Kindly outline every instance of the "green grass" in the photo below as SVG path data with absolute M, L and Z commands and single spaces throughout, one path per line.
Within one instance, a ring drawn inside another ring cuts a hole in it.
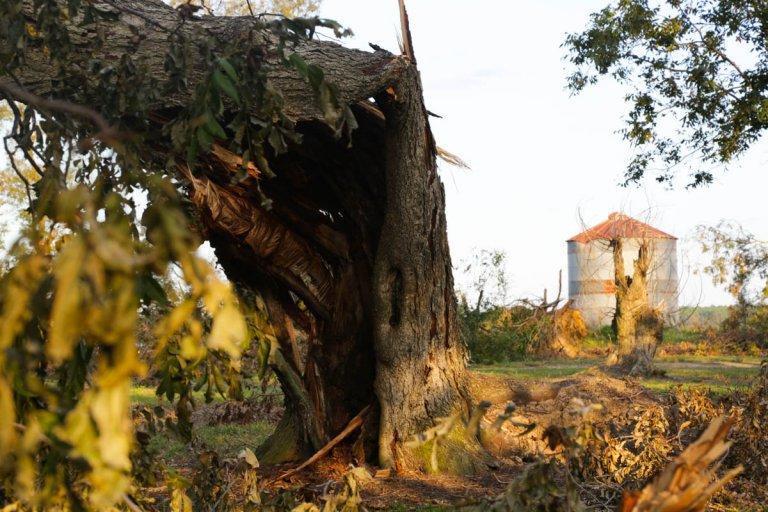
M 573 360 L 540 360 L 518 361 L 506 363 L 490 365 L 473 365 L 472 370 L 482 373 L 495 375 L 510 376 L 517 378 L 529 380 L 534 380 L 567 377 L 568 376 L 577 373 L 597 364 L 597 360 L 591 359 L 575 359 Z
M 244 424 L 228 424 L 201 426 L 194 429 L 195 436 L 207 447 L 223 458 L 235 457 L 243 448 L 255 449 L 273 430 L 273 425 L 266 422 L 257 421 L 252 423 Z M 150 449 L 156 452 L 163 461 L 170 462 L 185 459 L 187 455 L 193 451 L 177 436 L 170 432 L 164 432 L 153 437 L 150 443 Z
M 244 448 L 248 448 L 255 449 L 274 430 L 273 425 L 266 422 L 258 421 L 242 425 L 238 424 L 226 424 L 210 426 L 204 426 L 197 429 L 196 433 L 204 443 L 224 457 L 231 457 L 236 455 Z
M 656 377 L 642 380 L 642 385 L 655 392 L 666 392 L 675 385 L 702 385 L 708 387 L 716 394 L 724 394 L 736 389 L 743 389 L 749 386 L 759 369 L 760 359 L 746 356 L 719 356 L 715 357 L 693 356 L 679 356 L 672 358 L 661 358 L 656 361 L 657 366 L 667 374 L 662 377 Z M 473 366 L 473 370 L 486 374 L 507 376 L 527 380 L 541 380 L 563 378 L 577 373 L 602 363 L 602 359 L 577 359 L 569 360 L 523 361 L 494 365 L 481 365 Z
M 587 351 L 592 350 L 602 350 L 614 346 L 614 336 L 609 325 L 590 332 L 581 344 L 581 348 Z M 694 343 L 702 340 L 702 336 L 701 332 L 691 329 L 676 327 L 668 327 L 664 329 L 664 344 L 675 344 L 683 342 L 689 342 Z
M 146 386 L 135 386 L 131 388 L 131 402 L 134 403 L 152 407 L 161 403 L 161 399 L 155 395 L 155 388 Z
M 131 389 L 131 399 L 132 403 L 153 407 L 158 405 L 171 406 L 170 402 L 164 397 L 158 397 L 155 393 L 155 387 L 143 385 L 134 385 Z M 243 391 L 244 398 L 248 398 L 255 393 L 277 393 L 281 391 L 277 384 L 272 384 L 263 390 L 246 387 Z M 193 392 L 194 399 L 200 404 L 205 403 L 205 394 L 203 390 Z M 213 398 L 213 402 L 223 402 L 229 400 L 223 397 L 218 393 L 214 393 Z
M 683 342 L 694 342 L 702 340 L 702 334 L 697 331 L 683 328 L 673 327 L 664 328 L 664 337 L 663 339 L 665 344 L 671 344 Z

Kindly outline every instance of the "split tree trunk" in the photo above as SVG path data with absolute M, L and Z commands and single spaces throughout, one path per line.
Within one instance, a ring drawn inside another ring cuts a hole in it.
M 653 360 L 657 346 L 663 336 L 663 322 L 660 312 L 651 307 L 648 294 L 648 275 L 652 259 L 651 248 L 648 240 L 643 240 L 640 245 L 637 258 L 633 263 L 633 272 L 631 276 L 626 274 L 623 254 L 624 242 L 621 238 L 611 241 L 614 262 L 616 293 L 616 309 L 613 321 L 613 328 L 617 339 L 618 349 L 611 362 L 622 372 L 632 375 L 646 375 L 653 372 Z
M 396 466 L 403 458 L 402 442 L 450 413 L 467 408 L 466 355 L 458 335 L 450 257 L 448 249 L 443 188 L 436 171 L 435 152 L 415 63 L 382 51 L 368 53 L 314 40 L 294 48 L 310 63 L 322 67 L 328 80 L 338 87 L 340 99 L 352 106 L 360 124 L 350 143 L 335 140 L 323 123 L 310 86 L 276 61 L 270 37 L 252 38 L 253 20 L 247 17 L 182 20 L 179 13 L 157 0 L 126 0 L 101 6 L 114 11 L 115 20 L 71 27 L 70 38 L 79 51 L 73 53 L 71 66 L 54 67 L 45 48 L 30 46 L 23 51 L 27 65 L 17 77 L 23 87 L 38 95 L 87 104 L 107 114 L 115 111 L 114 105 L 100 105 L 96 96 L 74 88 L 60 89 L 71 69 L 89 69 L 90 61 L 115 62 L 126 56 L 161 86 L 167 78 L 164 63 L 172 32 L 189 41 L 215 39 L 222 47 L 240 40 L 258 46 L 270 66 L 269 82 L 285 96 L 285 113 L 296 122 L 304 140 L 282 155 L 268 157 L 278 177 L 263 181 L 257 173 L 243 181 L 233 182 L 239 156 L 226 150 L 222 140 L 192 173 L 177 156 L 178 173 L 194 206 L 203 235 L 210 241 L 227 275 L 243 289 L 253 290 L 264 298 L 279 339 L 280 351 L 270 360 L 285 392 L 288 410 L 280 429 L 262 452 L 276 461 L 299 458 L 318 448 L 343 429 L 347 422 L 367 406 L 373 406 L 357 442 L 359 456 L 379 460 L 383 466 Z M 203 59 L 194 51 L 190 53 L 189 90 L 157 99 L 153 109 L 167 118 L 191 99 L 191 92 L 205 73 Z M 172 143 L 161 138 L 156 120 L 152 125 L 154 153 L 145 155 L 147 162 L 166 162 Z M 29 0 L 23 14 L 34 25 L 36 14 Z M 105 45 L 95 45 L 90 31 L 106 34 Z M 263 207 L 258 187 L 273 201 L 270 210 Z M 70 19 L 81 22 L 83 13 L 70 13 Z M 11 80 L 0 75 L 0 84 Z
M 461 406 L 468 412 L 468 397 L 464 394 L 466 387 L 466 352 L 459 339 L 451 265 L 448 246 L 443 186 L 437 174 L 435 146 L 423 103 L 420 79 L 415 66 L 410 66 L 391 92 L 379 96 L 386 118 L 386 180 L 387 206 L 374 269 L 374 307 L 376 366 L 375 387 L 381 409 L 379 437 L 379 462 L 386 467 L 399 466 L 404 460 L 399 445 L 412 434 L 425 429 L 437 418 L 447 416 Z

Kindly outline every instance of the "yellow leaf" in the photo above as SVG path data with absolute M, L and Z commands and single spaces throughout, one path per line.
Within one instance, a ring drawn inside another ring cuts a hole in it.
M 130 389 L 128 381 L 124 383 L 107 387 L 99 387 L 94 394 L 90 409 L 91 414 L 99 431 L 98 446 L 101 457 L 105 464 L 114 468 L 127 471 L 131 469 L 130 456 L 132 433 L 132 426 L 130 414 Z
M 221 305 L 232 300 L 231 289 L 226 283 L 218 280 L 213 280 L 208 285 L 203 298 L 205 306 L 212 315 L 218 310 Z
M 65 442 L 72 446 L 72 452 L 74 456 L 83 458 L 93 467 L 101 464 L 99 453 L 96 444 L 97 440 L 97 433 L 89 413 L 89 408 L 93 395 L 92 391 L 87 391 L 82 396 L 76 407 L 69 412 L 65 417 L 64 424 L 56 427 L 53 432 L 60 440 Z
M 183 336 L 180 341 L 180 356 L 189 362 L 201 360 L 206 354 L 206 348 L 200 344 L 198 339 L 196 339 L 192 336 Z
M 172 493 L 171 506 L 171 512 L 193 512 L 193 507 L 191 499 L 189 498 L 184 490 L 179 488 L 175 488 Z
M 238 458 L 243 460 L 252 468 L 259 468 L 259 462 L 256 456 L 250 448 L 245 448 L 238 454 Z
M 195 304 L 194 300 L 186 300 L 177 306 L 160 322 L 155 330 L 155 333 L 158 339 L 156 350 L 159 353 L 165 346 L 167 342 L 191 317 L 194 312 Z
M 23 434 L 20 441 L 16 467 L 16 496 L 23 502 L 31 502 L 35 499 L 37 492 L 36 488 L 37 476 L 37 454 L 40 444 L 45 437 L 42 431 L 39 420 L 35 415 L 31 415 L 26 423 L 26 429 Z
M 47 354 L 55 364 L 59 364 L 69 358 L 80 335 L 83 322 L 82 299 L 82 288 L 80 284 L 80 276 L 85 255 L 85 248 L 81 239 L 73 238 L 64 248 L 59 255 L 54 266 L 54 274 L 56 281 L 56 287 L 52 310 L 49 337 L 46 347 Z
M 292 511 L 290 512 L 320 512 L 320 510 L 316 505 L 309 503 L 305 502 L 292 509 Z
M 131 480 L 127 473 L 110 468 L 102 467 L 91 472 L 88 476 L 88 480 L 92 488 L 91 494 L 88 497 L 92 505 L 94 510 L 106 511 L 110 509 L 115 503 L 119 502 L 131 486 Z
M 25 23 L 25 28 L 28 35 L 32 38 L 38 38 L 40 34 L 34 24 L 27 22 L 29 23 Z
M 147 370 L 146 364 L 140 360 L 135 344 L 135 340 L 131 337 L 115 347 L 112 365 L 107 368 L 99 374 L 99 385 L 106 387 L 120 384 L 128 379 L 135 377 L 141 377 L 145 375 Z
M 32 294 L 37 288 L 39 282 L 44 274 L 45 268 L 45 259 L 39 256 L 33 256 L 21 261 L 12 271 L 7 282 L 3 283 L 4 287 L 3 292 L 4 297 L 2 315 L 0 319 L 0 363 L 3 359 L 2 350 L 10 345 L 29 319 L 30 315 L 29 300 Z
M 211 330 L 208 340 L 208 347 L 214 350 L 221 350 L 225 352 L 231 357 L 235 359 L 239 359 L 247 334 L 247 325 L 239 310 L 233 304 L 227 304 L 215 313 Z
M 0 467 L 2 467 L 7 460 L 6 458 L 11 452 L 16 443 L 16 434 L 15 425 L 16 417 L 12 391 L 5 378 L 0 375 Z

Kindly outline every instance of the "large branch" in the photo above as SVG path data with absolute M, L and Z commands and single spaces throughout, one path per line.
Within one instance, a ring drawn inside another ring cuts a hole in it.
M 182 18 L 181 13 L 158 0 L 121 0 L 98 3 L 101 10 L 112 10 L 117 20 L 99 20 L 89 25 L 79 25 L 83 12 L 75 13 L 71 18 L 74 22 L 66 25 L 71 40 L 79 49 L 84 62 L 96 60 L 106 63 L 117 63 L 123 55 L 129 54 L 135 62 L 141 62 L 149 74 L 162 84 L 168 77 L 165 67 L 165 58 L 171 46 L 170 36 L 175 33 L 190 41 L 205 41 L 213 36 L 222 46 L 240 40 L 256 27 L 257 21 L 252 17 L 205 17 L 189 19 Z M 318 65 L 325 73 L 327 81 L 337 85 L 341 102 L 352 103 L 369 98 L 393 82 L 407 64 L 404 60 L 385 51 L 367 52 L 347 48 L 332 42 L 313 40 L 299 44 L 295 49 L 308 63 Z M 295 121 L 321 117 L 312 89 L 295 71 L 280 64 L 274 51 L 276 40 L 262 31 L 254 35 L 254 44 L 266 48 L 265 58 L 270 70 L 269 79 L 274 87 L 283 94 L 285 100 L 284 113 Z M 24 88 L 40 96 L 61 96 L 61 89 L 54 82 L 66 81 L 74 66 L 57 66 L 48 58 L 49 54 L 41 45 L 29 45 L 24 52 L 25 65 L 16 75 Z M 204 58 L 194 49 L 190 54 L 190 91 L 204 75 Z M 186 96 L 160 97 L 154 109 L 182 105 L 190 100 Z M 37 19 L 31 1 L 26 1 L 23 13 L 32 23 Z M 0 50 L 6 51 L 8 42 L 0 39 Z M 9 83 L 11 78 L 0 76 L 0 84 Z M 98 45 L 97 33 L 103 37 L 104 45 Z

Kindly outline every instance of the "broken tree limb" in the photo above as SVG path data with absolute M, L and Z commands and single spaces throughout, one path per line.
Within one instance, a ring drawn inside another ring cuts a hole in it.
M 283 480 L 299 472 L 313 464 L 325 456 L 336 446 L 363 424 L 363 419 L 371 407 L 367 405 L 362 411 L 349 422 L 345 429 L 341 432 L 318 451 L 311 457 L 297 467 L 285 472 L 277 477 L 275 481 Z

